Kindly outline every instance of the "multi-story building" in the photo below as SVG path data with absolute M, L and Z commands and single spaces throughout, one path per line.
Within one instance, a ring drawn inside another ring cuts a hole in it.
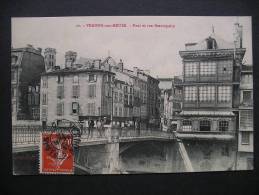
M 227 42 L 218 37 L 214 32 L 207 38 L 198 43 L 187 43 L 185 51 L 179 52 L 183 60 L 183 83 L 182 83 L 184 99 L 182 111 L 180 114 L 179 126 L 176 135 L 183 140 L 195 171 L 226 170 L 231 170 L 235 169 L 235 164 L 237 156 L 237 141 L 236 139 L 237 135 L 238 117 L 239 113 L 238 109 L 239 105 L 240 81 L 240 71 L 242 66 L 242 62 L 246 49 L 242 47 L 242 26 L 235 24 L 235 43 Z
M 238 144 L 238 148 L 237 169 L 240 170 L 249 170 L 253 169 L 253 129 L 254 129 L 253 124 L 253 73 L 252 66 L 248 65 L 242 65 L 241 68 L 241 73 L 240 92 L 240 96 L 239 117 L 239 121 Z
M 175 131 L 177 127 L 177 122 L 178 116 L 181 111 L 182 105 L 182 86 L 178 84 L 182 84 L 182 80 L 177 77 L 174 77 L 172 80 L 172 87 L 169 89 L 164 90 L 164 96 L 163 94 L 164 99 L 163 104 L 164 109 L 163 118 L 163 125 L 167 127 L 170 127 L 171 124 L 174 123 L 174 127 Z
M 85 68 L 85 64 L 76 64 L 76 53 L 70 51 L 65 54 L 65 69 L 59 69 L 57 68 L 52 71 L 48 72 L 42 74 L 41 81 L 41 120 L 44 125 L 49 124 L 56 120 L 67 119 L 77 121 L 82 121 L 92 119 L 97 120 L 105 117 L 109 120 L 111 118 L 112 92 L 112 87 L 114 80 L 114 74 L 102 65 L 99 60 L 95 60 L 91 67 Z
M 44 62 L 44 58 L 41 53 L 43 49 L 39 48 L 35 49 L 32 45 L 28 45 L 24 48 L 12 48 L 11 53 L 11 85 L 12 107 L 12 120 L 13 124 L 21 123 L 27 121 L 33 122 L 34 121 L 39 121 L 40 117 L 40 74 L 45 71 Z
M 164 118 L 164 103 L 165 105 L 164 100 L 165 90 L 170 90 L 172 88 L 173 78 L 158 78 L 159 82 L 160 96 L 160 112 L 161 116 L 160 117 L 162 122 Z
M 156 118 L 159 114 L 157 101 L 159 96 L 158 81 L 136 68 L 132 71 L 124 68 L 123 62 L 116 63 L 114 59 L 109 56 L 103 60 L 87 58 L 82 58 L 76 59 L 77 53 L 69 50 L 65 55 L 65 68 L 61 69 L 56 66 L 42 75 L 42 84 L 41 93 L 42 99 L 41 120 L 46 124 L 54 120 L 59 119 L 82 120 L 91 118 L 95 120 L 102 117 L 111 118 L 114 124 L 118 124 L 122 126 L 134 126 L 137 122 L 141 122 L 143 128 L 143 124 L 148 124 L 150 118 Z M 148 105 L 148 88 L 153 99 Z M 152 111 L 148 112 L 149 107 Z

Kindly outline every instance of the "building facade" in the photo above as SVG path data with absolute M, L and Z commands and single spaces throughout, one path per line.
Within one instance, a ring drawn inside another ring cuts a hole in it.
M 195 171 L 231 170 L 235 169 L 235 165 L 237 156 L 237 133 L 239 113 L 238 109 L 239 105 L 240 83 L 240 73 L 243 59 L 246 49 L 242 47 L 242 26 L 235 24 L 235 39 L 234 43 L 224 41 L 213 32 L 209 37 L 198 43 L 186 43 L 186 51 L 180 51 L 180 55 L 183 60 L 183 82 L 181 85 L 183 88 L 183 108 L 180 114 L 179 126 L 177 132 L 177 136 L 183 140 Z
M 98 68 L 91 67 L 85 69 L 83 64 L 76 64 L 74 59 L 75 53 L 69 51 L 66 55 L 66 67 L 63 69 L 58 69 L 42 74 L 41 81 L 41 120 L 43 124 L 50 125 L 53 121 L 58 120 L 66 119 L 74 121 L 87 121 L 90 119 L 97 120 L 106 118 L 111 120 L 112 104 L 112 87 L 114 80 L 114 73 L 101 67 L 101 63 L 98 64 Z
M 163 125 L 167 127 L 172 128 L 169 126 L 174 126 L 172 130 L 176 130 L 178 122 L 177 123 L 178 116 L 182 109 L 182 97 L 183 99 L 182 92 L 182 86 L 180 85 L 182 82 L 181 78 L 175 77 L 172 80 L 172 85 L 171 89 L 168 89 L 164 90 L 163 98 L 164 100 L 163 102 L 164 112 L 162 115 L 163 120 Z
M 135 72 L 130 70 L 124 69 L 122 60 L 117 64 L 114 59 L 109 56 L 103 60 L 98 59 L 82 58 L 77 59 L 77 53 L 69 50 L 65 55 L 65 68 L 61 69 L 57 66 L 42 75 L 41 80 L 41 120 L 44 124 L 49 125 L 55 120 L 68 119 L 68 120 L 81 121 L 92 119 L 97 120 L 101 118 L 112 120 L 114 124 L 122 126 L 134 126 L 142 124 L 141 128 L 147 128 L 150 117 L 154 118 L 159 115 L 158 108 L 159 105 L 156 102 L 159 95 L 158 81 L 150 76 L 145 74 L 139 70 L 135 69 Z M 148 85 L 152 94 L 153 100 L 148 104 Z M 154 111 L 148 112 L 149 106 Z
M 12 107 L 12 121 L 13 125 L 17 124 L 21 124 L 26 121 L 28 122 L 39 121 L 40 119 L 40 77 L 41 73 L 45 72 L 44 58 L 41 53 L 43 49 L 39 48 L 35 49 L 32 45 L 28 45 L 24 48 L 12 48 L 11 53 L 11 85 Z
M 254 156 L 253 149 L 254 144 L 253 133 L 254 128 L 253 117 L 253 73 L 252 66 L 244 65 L 242 65 L 241 70 L 240 94 L 239 119 L 239 123 L 238 142 L 238 148 L 237 169 L 240 170 L 249 170 L 253 169 L 254 165 L 253 164 L 253 154 Z

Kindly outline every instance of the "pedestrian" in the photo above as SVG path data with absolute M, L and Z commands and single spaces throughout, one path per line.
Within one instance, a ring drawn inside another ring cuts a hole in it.
M 96 125 L 97 125 L 97 129 L 100 137 L 102 136 L 102 132 L 100 131 L 102 131 L 101 126 L 101 121 L 99 120 L 97 120 Z

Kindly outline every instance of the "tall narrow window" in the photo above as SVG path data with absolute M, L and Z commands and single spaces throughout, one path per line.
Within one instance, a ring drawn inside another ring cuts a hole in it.
M 64 86 L 62 85 L 58 85 L 57 88 L 57 98 L 62 99 L 64 98 Z
M 89 97 L 91 98 L 96 97 L 96 85 L 89 85 Z
M 43 82 L 43 86 L 41 87 L 46 88 L 48 87 L 47 82 L 47 78 L 45 77 L 42 78 Z
M 73 85 L 72 88 L 72 97 L 74 98 L 78 98 L 80 95 L 80 86 L 78 85 Z
M 62 103 L 58 103 L 57 106 L 57 115 L 59 116 L 63 116 L 64 114 L 64 104 Z
M 79 110 L 79 106 L 78 102 L 72 102 L 72 112 L 73 114 L 77 114 Z
M 47 94 L 43 93 L 42 98 L 42 105 L 47 105 Z

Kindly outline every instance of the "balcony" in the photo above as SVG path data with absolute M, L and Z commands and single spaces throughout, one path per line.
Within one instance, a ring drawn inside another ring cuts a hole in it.
M 226 141 L 230 141 L 235 139 L 235 132 L 233 131 L 200 131 L 194 130 L 188 131 L 184 131 L 180 129 L 181 130 L 177 130 L 175 134 L 177 138 L 183 139 L 196 140 L 211 140 Z

